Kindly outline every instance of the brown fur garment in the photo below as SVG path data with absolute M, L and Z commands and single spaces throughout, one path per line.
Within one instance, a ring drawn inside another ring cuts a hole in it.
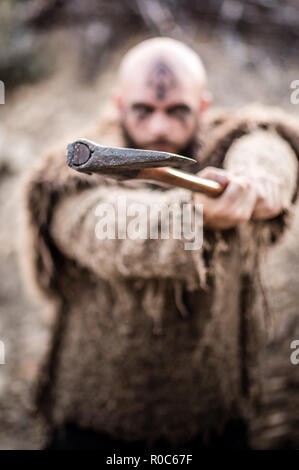
M 113 200 L 121 193 L 146 204 L 160 199 L 169 202 L 190 200 L 189 192 L 176 189 L 164 191 L 149 185 L 140 185 L 134 189 L 129 185 L 112 183 L 98 176 L 89 177 L 77 174 L 67 167 L 62 152 L 45 160 L 33 174 L 26 188 L 28 248 L 26 252 L 33 279 L 41 292 L 54 304 L 55 314 L 51 344 L 41 375 L 38 404 L 52 426 L 70 422 L 110 433 L 125 440 L 144 439 L 150 442 L 163 436 L 174 443 L 183 443 L 199 432 L 206 433 L 222 427 L 229 418 L 246 415 L 259 397 L 260 387 L 258 341 L 261 322 L 265 319 L 265 304 L 259 272 L 261 250 L 277 238 L 285 229 L 286 213 L 268 222 L 251 222 L 241 229 L 225 231 L 206 231 L 203 249 L 196 253 L 183 250 L 182 240 L 147 240 L 132 244 L 131 240 L 96 241 L 94 234 L 94 208 L 99 202 Z M 284 114 L 277 111 L 253 108 L 215 118 L 208 121 L 199 156 L 199 168 L 208 164 L 222 167 L 229 150 L 236 140 L 260 130 L 288 142 L 287 154 L 299 156 L 299 125 Z M 107 123 L 88 138 L 112 145 L 122 145 L 118 129 Z M 267 154 L 261 160 L 258 149 L 252 146 L 252 159 L 257 158 L 268 168 L 270 160 L 275 172 L 284 166 L 278 155 Z M 290 182 L 298 177 L 290 171 L 285 174 Z

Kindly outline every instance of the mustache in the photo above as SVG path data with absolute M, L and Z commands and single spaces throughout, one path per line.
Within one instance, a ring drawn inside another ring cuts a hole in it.
M 124 123 L 122 121 L 121 126 L 122 132 L 125 139 L 127 143 L 128 143 L 130 147 L 137 148 L 135 140 L 132 138 L 126 127 Z M 166 138 L 161 138 L 149 141 L 143 143 L 143 146 L 163 145 L 171 145 L 174 143 L 173 142 Z
M 183 155 L 192 157 L 196 157 L 198 151 L 201 145 L 196 136 L 197 130 L 189 141 L 182 148 L 178 150 L 178 154 L 179 153 Z M 138 148 L 138 144 L 135 141 L 131 136 L 124 122 L 120 122 L 120 126 L 123 137 L 127 147 L 134 148 Z M 151 146 L 153 147 L 158 144 L 163 145 L 167 144 L 172 145 L 174 144 L 168 139 L 160 138 L 153 141 L 150 141 L 143 145 L 147 147 Z
M 144 146 L 149 147 L 147 146 L 164 145 L 173 145 L 173 142 L 167 139 L 160 138 L 160 139 L 150 141 L 146 142 L 145 142 Z

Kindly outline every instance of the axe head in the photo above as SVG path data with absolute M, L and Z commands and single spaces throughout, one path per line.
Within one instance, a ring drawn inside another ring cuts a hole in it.
M 105 147 L 85 139 L 80 139 L 69 144 L 67 150 L 67 163 L 73 169 L 88 174 L 97 173 L 120 179 L 127 179 L 136 177 L 139 171 L 145 168 L 163 167 L 170 166 L 170 167 L 183 168 L 188 165 L 196 163 L 195 159 L 179 155 L 166 152 L 155 151 L 115 147 Z

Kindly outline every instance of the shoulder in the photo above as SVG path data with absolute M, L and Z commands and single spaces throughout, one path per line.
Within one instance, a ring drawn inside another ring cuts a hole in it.
M 230 130 L 238 127 L 242 127 L 248 131 L 253 130 L 257 127 L 267 129 L 282 124 L 295 128 L 298 132 L 299 121 L 298 117 L 278 107 L 263 105 L 259 103 L 252 103 L 237 109 L 213 108 L 207 112 L 205 121 L 207 126 L 210 130 Z
M 280 136 L 289 143 L 299 158 L 299 119 L 293 115 L 277 107 L 267 106 L 254 103 L 238 109 L 231 110 L 227 109 L 221 109 L 211 110 L 207 115 L 205 120 L 206 136 L 207 134 L 206 143 L 201 158 L 205 165 L 222 166 L 223 161 L 227 151 L 234 142 L 241 137 L 252 133 L 258 130 L 265 130 L 276 135 Z

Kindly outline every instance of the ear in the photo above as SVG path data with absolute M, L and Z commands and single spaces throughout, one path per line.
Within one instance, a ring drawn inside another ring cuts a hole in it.
M 200 116 L 205 113 L 211 104 L 213 100 L 213 98 L 212 93 L 208 91 L 204 91 L 201 96 L 201 98 L 199 108 L 199 112 Z
M 112 100 L 115 106 L 116 110 L 119 115 L 121 115 L 123 110 L 123 101 L 122 96 L 119 89 L 115 89 L 112 93 Z

